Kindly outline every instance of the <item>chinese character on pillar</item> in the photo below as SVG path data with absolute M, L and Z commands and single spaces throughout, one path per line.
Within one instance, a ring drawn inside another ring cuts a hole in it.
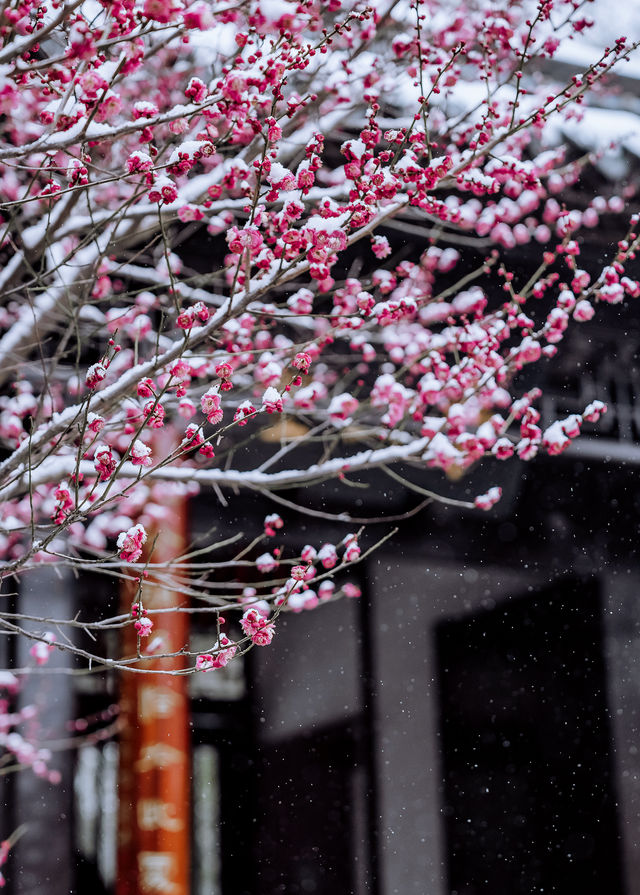
M 146 672 L 173 671 L 186 667 L 184 657 L 142 660 L 138 665 L 146 673 L 122 672 L 120 701 L 122 724 L 120 742 L 118 864 L 116 895 L 189 895 L 190 742 L 187 676 Z M 186 497 L 162 495 L 162 505 L 167 515 L 162 522 L 146 524 L 148 535 L 147 546 L 152 548 L 151 563 L 165 563 L 180 556 L 187 550 Z M 179 652 L 189 641 L 187 614 L 175 611 L 148 614 L 154 624 L 152 637 L 162 637 L 162 653 Z M 169 610 L 184 606 L 184 596 L 162 580 L 162 574 L 151 567 L 143 587 L 143 605 L 146 610 Z M 125 632 L 124 655 L 135 656 L 138 638 L 132 625 Z M 129 611 L 136 592 L 132 585 L 123 587 L 124 611 Z

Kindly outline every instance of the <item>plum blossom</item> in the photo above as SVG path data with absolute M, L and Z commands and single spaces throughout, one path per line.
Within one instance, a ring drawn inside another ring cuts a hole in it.
M 347 598 L 359 598 L 362 593 L 360 588 L 356 585 L 350 582 L 346 582 L 342 587 L 342 590 Z
M 229 637 L 222 633 L 219 636 L 217 652 L 213 656 L 212 668 L 221 668 L 226 666 L 236 654 L 238 647 Z
M 240 426 L 246 425 L 250 416 L 254 415 L 257 411 L 255 406 L 248 399 L 239 404 L 235 412 L 233 419 Z
M 153 463 L 151 456 L 151 448 L 145 444 L 140 439 L 136 439 L 131 447 L 130 454 L 131 464 L 146 467 L 150 467 Z
M 120 558 L 126 562 L 137 562 L 142 554 L 143 546 L 147 539 L 147 533 L 143 525 L 139 523 L 127 530 L 122 532 L 118 535 L 117 542 Z
M 134 622 L 134 627 L 138 636 L 141 637 L 148 637 L 151 633 L 153 629 L 153 621 L 146 617 L 141 617 Z
M 595 422 L 599 419 L 600 415 L 607 412 L 607 405 L 600 401 L 593 401 L 585 409 L 582 415 L 583 419 L 589 422 Z
M 201 671 L 206 671 L 210 670 L 215 667 L 214 664 L 214 656 L 209 654 L 201 654 L 197 656 L 195 666 L 196 670 Z
M 112 476 L 116 469 L 118 462 L 118 455 L 110 446 L 103 444 L 99 444 L 95 446 L 94 459 L 94 464 L 99 476 L 99 481 L 106 481 Z
M 282 518 L 277 513 L 266 515 L 264 522 L 264 531 L 266 536 L 273 536 L 276 534 L 276 530 L 282 529 L 284 525 Z
M 485 493 L 477 496 L 474 502 L 476 507 L 483 510 L 489 510 L 499 501 L 502 495 L 502 490 L 499 486 L 494 486 Z
M 348 424 L 352 421 L 352 417 L 359 405 L 358 399 L 347 393 L 342 393 L 333 397 L 329 405 L 328 412 L 332 422 L 344 425 Z
M 95 389 L 103 381 L 107 374 L 107 370 L 103 362 L 99 362 L 90 366 L 86 375 L 86 384 L 89 389 Z
M 312 563 L 316 559 L 317 553 L 316 549 L 311 545 L 305 545 L 301 552 L 301 557 L 302 561 L 308 563 Z
M 257 609 L 252 607 L 245 612 L 240 623 L 243 631 L 251 640 L 255 645 L 262 646 L 269 645 L 273 638 L 275 631 L 275 625 L 267 620 L 263 616 Z
M 491 449 L 491 453 L 499 460 L 505 460 L 512 456 L 515 449 L 513 444 L 510 439 L 506 437 L 502 437 L 495 441 Z
M 54 644 L 56 639 L 54 634 L 50 632 L 46 632 L 43 636 L 43 640 L 36 641 L 29 649 L 30 654 L 38 666 L 43 666 L 48 662 L 50 655 L 55 648 Z
M 556 421 L 543 432 L 542 444 L 550 455 L 554 456 L 561 453 L 571 444 L 571 440 L 567 435 L 560 421 Z
M 318 596 L 320 601 L 323 602 L 330 600 L 333 598 L 335 591 L 335 586 L 333 582 L 325 579 L 325 580 L 321 582 L 318 588 Z
M 221 422 L 223 417 L 223 411 L 221 407 L 221 398 L 217 386 L 212 386 L 201 398 L 201 407 L 202 411 L 207 417 L 208 422 L 215 425 Z
M 311 356 L 305 352 L 299 352 L 294 358 L 292 362 L 292 366 L 304 374 L 308 374 L 312 361 Z
M 391 248 L 387 238 L 386 237 L 376 235 L 372 240 L 372 250 L 376 257 L 380 259 L 387 257 L 391 252 Z
M 325 569 L 331 569 L 336 565 L 338 557 L 337 556 L 337 552 L 335 546 L 329 543 L 324 543 L 317 554 L 317 558 Z
M 155 394 L 156 386 L 153 380 L 148 377 L 146 377 L 138 382 L 137 389 L 137 393 L 140 397 L 149 398 Z
M 344 562 L 355 562 L 359 558 L 361 553 L 356 534 L 351 533 L 346 535 L 342 542 L 344 549 Z
M 573 318 L 579 322 L 586 322 L 593 318 L 595 314 L 595 310 L 590 301 L 583 299 L 576 304 L 573 310 Z
M 265 390 L 262 400 L 262 405 L 267 413 L 282 412 L 283 410 L 283 401 L 282 397 L 276 388 L 270 386 L 270 387 Z
M 155 180 L 154 184 L 150 189 L 148 195 L 150 201 L 158 203 L 171 204 L 178 198 L 178 189 L 176 184 L 172 179 L 165 175 L 160 175 Z
M 196 424 L 189 424 L 185 430 L 185 435 L 181 442 L 180 446 L 184 449 L 188 449 L 198 447 L 203 444 L 204 438 L 201 427 Z
M 278 568 L 279 563 L 269 552 L 265 552 L 256 559 L 256 566 L 261 573 L 269 573 Z
M 146 404 L 143 411 L 146 418 L 147 425 L 152 428 L 161 428 L 164 426 L 165 410 L 163 405 L 157 401 L 153 400 Z

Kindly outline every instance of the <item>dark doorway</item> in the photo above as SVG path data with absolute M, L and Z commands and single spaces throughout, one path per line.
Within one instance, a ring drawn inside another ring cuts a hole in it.
M 357 884 L 359 843 L 354 841 L 358 828 L 357 814 L 364 811 L 363 794 L 358 792 L 358 767 L 355 754 L 353 733 L 349 727 L 339 726 L 330 730 L 316 731 L 276 744 L 261 746 L 260 793 L 261 818 L 259 875 L 261 895 L 355 895 Z
M 600 599 L 595 582 L 562 581 L 543 593 L 513 600 L 494 609 L 440 624 L 436 633 L 439 670 L 444 791 L 443 810 L 447 842 L 449 891 L 458 895 L 477 895 L 551 893 L 591 895 L 619 895 L 623 892 L 617 838 L 615 800 L 611 772 L 609 729 L 605 690 Z

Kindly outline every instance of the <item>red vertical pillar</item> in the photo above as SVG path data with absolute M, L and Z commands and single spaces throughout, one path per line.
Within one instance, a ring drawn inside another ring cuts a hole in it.
M 189 895 L 190 795 L 190 773 L 189 708 L 186 676 L 152 673 L 122 672 L 120 703 L 122 724 L 120 740 L 119 792 L 118 872 L 116 895 Z M 147 546 L 153 545 L 152 562 L 165 562 L 184 554 L 187 541 L 186 524 L 186 498 L 182 497 L 162 498 L 169 515 L 154 531 L 149 525 Z M 163 641 L 162 653 L 177 652 L 189 642 L 187 615 L 176 611 L 149 615 L 155 624 L 150 638 L 161 636 Z M 143 591 L 143 604 L 146 610 L 176 608 L 184 603 L 184 597 L 166 586 L 151 570 Z M 140 667 L 154 672 L 178 670 L 184 667 L 184 659 L 177 658 L 142 661 Z M 124 655 L 135 655 L 136 636 L 132 626 L 126 629 Z M 132 588 L 125 588 L 123 598 L 128 612 L 134 596 Z

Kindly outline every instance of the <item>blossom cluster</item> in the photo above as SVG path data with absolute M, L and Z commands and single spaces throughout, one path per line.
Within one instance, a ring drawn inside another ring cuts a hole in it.
M 147 530 L 167 522 L 167 496 L 208 490 L 223 507 L 230 492 L 244 488 L 292 505 L 280 491 L 333 478 L 356 482 L 360 473 L 375 467 L 385 476 L 407 463 L 430 484 L 436 471 L 454 479 L 481 462 L 561 454 L 606 408 L 600 400 L 560 420 L 542 418 L 539 387 L 521 388 L 519 374 L 554 358 L 571 330 L 640 295 L 632 267 L 640 241 L 633 183 L 587 196 L 579 190 L 585 172 L 606 150 L 577 158 L 560 135 L 590 111 L 590 98 L 636 47 L 627 38 L 615 40 L 565 84 L 539 73 L 591 24 L 574 0 L 545 0 L 532 4 L 447 0 L 435 16 L 427 0 L 381 7 L 349 0 L 288 0 L 221 5 L 185 0 L 124 0 L 57 7 L 26 0 L 2 13 L 0 60 L 0 184 L 3 194 L 0 332 L 0 562 L 8 575 L 42 562 L 137 564 L 148 558 Z M 335 591 L 329 574 L 362 556 L 356 535 L 339 542 L 305 546 L 290 575 L 260 589 L 274 611 L 299 611 L 359 589 L 352 583 Z M 263 536 L 276 544 L 254 557 L 257 575 L 283 575 L 282 519 L 274 511 L 264 521 Z M 243 636 L 256 646 L 270 643 L 275 622 L 240 600 Z M 603 225 L 615 236 L 606 263 L 596 263 L 587 249 L 590 232 Z M 223 667 L 240 647 L 223 634 L 197 667 Z M 501 495 L 496 484 L 466 503 L 489 512 Z M 141 606 L 131 620 L 140 638 L 149 638 L 154 623 Z M 37 642 L 33 658 L 44 661 L 50 644 Z

